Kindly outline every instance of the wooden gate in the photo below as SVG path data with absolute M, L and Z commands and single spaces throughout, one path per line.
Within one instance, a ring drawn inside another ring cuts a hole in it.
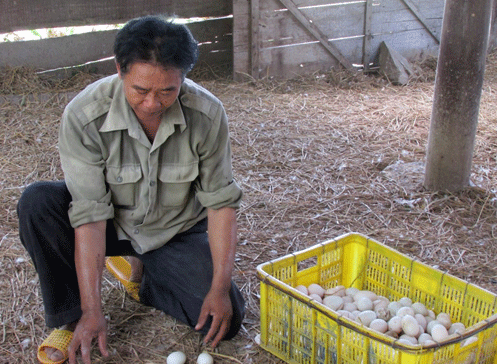
M 246 76 L 257 78 L 266 77 L 289 78 L 302 74 L 342 67 L 348 69 L 367 69 L 374 63 L 380 44 L 384 41 L 400 53 L 409 58 L 426 54 L 436 54 L 439 44 L 444 8 L 444 0 L 234 0 L 233 4 L 234 20 L 234 70 L 236 79 L 242 79 Z

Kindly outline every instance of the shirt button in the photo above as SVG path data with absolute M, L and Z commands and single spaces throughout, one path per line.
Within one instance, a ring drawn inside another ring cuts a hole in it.
M 139 234 L 139 229 L 135 229 L 134 232 L 135 234 Z
M 120 175 L 118 178 L 117 176 L 117 180 L 116 178 L 117 182 L 119 182 L 119 183 L 123 181 L 123 179 Z
M 155 181 L 151 181 L 150 183 L 150 187 L 151 185 L 152 187 L 155 185 Z

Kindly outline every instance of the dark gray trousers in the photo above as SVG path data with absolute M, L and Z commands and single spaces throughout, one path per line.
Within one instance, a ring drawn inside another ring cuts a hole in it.
M 68 212 L 71 196 L 64 182 L 37 182 L 27 187 L 18 203 L 19 230 L 21 242 L 27 250 L 39 276 L 47 327 L 58 327 L 78 320 L 81 316 L 80 298 L 74 259 L 75 248 L 74 239 L 74 230 L 69 223 Z M 203 220 L 186 232 L 178 234 L 161 248 L 140 255 L 135 252 L 129 241 L 118 240 L 112 221 L 107 224 L 106 256 L 131 255 L 138 257 L 144 264 L 144 273 L 140 290 L 141 302 L 159 309 L 192 327 L 197 323 L 202 303 L 210 287 L 213 273 L 211 255 L 206 231 L 207 221 Z M 230 329 L 224 339 L 230 339 L 239 331 L 244 315 L 244 300 L 237 286 L 232 282 L 230 296 L 233 307 L 233 316 Z M 201 331 L 205 334 L 210 326 L 210 321 Z

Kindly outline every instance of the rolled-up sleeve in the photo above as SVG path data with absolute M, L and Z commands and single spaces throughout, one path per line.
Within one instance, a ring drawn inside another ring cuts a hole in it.
M 106 220 L 114 217 L 114 209 L 111 203 L 111 195 L 106 186 L 104 173 L 105 167 L 98 132 L 94 124 L 86 120 L 83 111 L 79 114 L 72 112 L 70 108 L 65 109 L 59 131 L 59 151 L 66 184 L 72 197 L 72 201 L 68 212 L 71 224 L 74 228 L 87 223 Z
M 212 126 L 204 142 L 199 149 L 200 163 L 200 185 L 197 191 L 197 197 L 200 203 L 207 208 L 218 209 L 224 207 L 239 208 L 243 195 L 242 190 L 233 178 L 231 159 L 231 151 L 227 117 L 222 104 L 219 104 L 213 120 Z

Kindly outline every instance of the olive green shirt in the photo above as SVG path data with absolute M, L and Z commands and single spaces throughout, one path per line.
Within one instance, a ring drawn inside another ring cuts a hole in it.
M 224 207 L 239 208 L 243 193 L 233 178 L 227 118 L 221 102 L 205 89 L 187 79 L 183 82 L 179 96 L 175 103 L 165 111 L 153 143 L 147 138 L 125 97 L 121 79 L 115 74 L 91 84 L 68 104 L 63 114 L 59 135 L 59 152 L 67 186 L 72 196 L 69 212 L 70 224 L 75 228 L 87 223 L 113 219 L 119 239 L 130 240 L 136 251 L 141 254 L 160 247 L 166 243 L 176 234 L 190 228 L 207 215 L 207 208 L 216 209 Z

